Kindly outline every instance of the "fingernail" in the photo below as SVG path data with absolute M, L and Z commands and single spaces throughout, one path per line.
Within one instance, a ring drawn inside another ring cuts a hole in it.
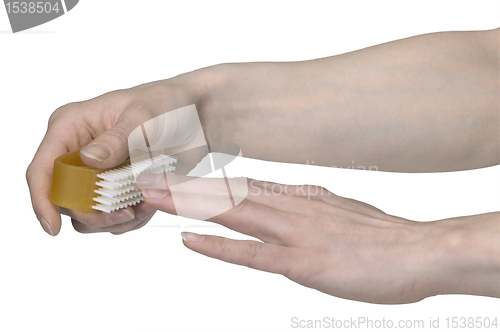
M 37 216 L 37 218 L 39 221 L 41 225 L 46 232 L 52 236 L 55 236 L 55 234 L 50 226 L 47 221 L 44 220 L 41 216 Z
M 181 232 L 181 236 L 184 241 L 189 242 L 197 243 L 202 241 L 203 240 L 203 236 L 195 233 L 187 232 Z
M 88 157 L 96 160 L 100 162 L 102 162 L 109 158 L 111 154 L 110 150 L 106 147 L 100 144 L 92 144 L 94 145 L 89 145 L 83 148 L 81 151 L 82 154 Z
M 142 195 L 146 198 L 151 199 L 161 199 L 165 197 L 169 194 L 169 192 L 164 190 L 150 189 L 146 189 L 142 191 Z
M 137 178 L 136 183 L 138 186 L 143 187 L 153 186 L 159 183 L 162 178 L 163 180 L 164 176 L 159 174 L 141 173 Z
M 111 225 L 124 223 L 132 220 L 135 219 L 135 215 L 131 212 L 128 210 L 118 210 L 120 211 L 115 211 L 108 214 L 106 218 L 107 223 Z

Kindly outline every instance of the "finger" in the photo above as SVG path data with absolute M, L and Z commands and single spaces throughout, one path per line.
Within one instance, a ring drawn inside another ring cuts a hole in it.
M 313 187 L 311 186 L 300 186 L 284 185 L 276 183 L 268 183 L 243 177 L 235 178 L 202 178 L 185 176 L 170 174 L 158 174 L 142 173 L 137 177 L 136 184 L 141 189 L 155 189 L 164 190 L 177 193 L 187 193 L 204 195 L 225 196 L 230 195 L 245 198 L 245 197 L 263 204 L 274 202 L 283 199 L 279 195 L 290 196 L 307 197 L 305 189 L 300 187 Z M 318 194 L 320 190 L 311 190 L 311 194 Z M 274 197 L 275 199 L 268 199 L 268 197 Z
M 145 226 L 152 218 L 155 212 L 154 212 L 149 215 L 143 218 L 140 219 L 142 220 L 144 220 L 132 228 L 127 230 L 123 232 L 113 232 L 111 233 L 115 235 L 119 235 L 132 231 L 137 230 Z
M 301 186 L 294 186 L 277 184 L 265 185 L 260 181 L 244 178 L 229 178 L 225 179 L 217 178 L 199 178 L 166 174 L 149 174 L 145 173 L 138 176 L 137 181 L 138 186 L 142 188 L 148 188 L 163 189 L 171 192 L 175 199 L 178 193 L 199 195 L 232 197 L 236 205 L 245 197 L 249 200 L 284 212 L 314 215 L 331 212 L 331 206 L 320 200 L 313 199 L 314 196 L 296 195 L 302 191 L 309 192 Z M 308 191 L 314 195 L 320 193 L 320 189 Z
M 104 227 L 98 227 L 85 224 L 73 218 L 71 218 L 72 225 L 76 231 L 86 234 L 91 233 L 97 233 L 104 232 L 117 233 L 119 234 L 124 233 L 133 229 L 139 225 L 144 222 L 145 219 L 149 220 L 152 216 L 152 213 L 150 216 L 146 216 L 142 218 L 137 218 L 125 223 Z
M 67 215 L 81 223 L 94 228 L 108 227 L 125 223 L 132 221 L 136 218 L 134 209 L 131 207 L 127 207 L 127 208 L 116 211 L 109 213 L 99 211 L 95 211 L 90 213 L 84 213 L 76 211 L 64 209 L 61 209 L 61 212 L 66 215 Z
M 245 266 L 255 269 L 278 274 L 289 275 L 291 269 L 295 261 L 293 250 L 279 245 L 249 240 L 236 240 L 228 239 L 223 237 L 207 235 L 200 235 L 183 231 L 182 236 L 184 245 L 190 249 L 201 254 L 227 262 Z
M 136 218 L 142 218 L 145 216 L 153 214 L 153 213 L 157 210 L 149 206 L 143 201 L 138 204 L 137 204 L 132 207 L 134 211 Z
M 192 177 L 170 174 L 141 174 L 136 182 L 139 188 L 154 188 L 164 190 L 157 193 L 161 196 L 165 191 L 169 191 L 174 198 L 179 197 L 176 202 L 177 214 L 187 217 L 201 220 L 205 220 L 211 217 L 222 213 L 241 203 L 248 194 L 248 179 L 243 177 L 233 178 L 206 178 Z M 184 205 L 190 203 L 182 199 L 185 196 L 191 194 L 198 196 L 196 197 L 208 196 L 219 197 L 220 199 L 215 201 L 221 204 L 211 206 L 212 210 L 192 210 L 190 206 Z M 205 211 L 210 214 L 208 216 L 192 213 Z M 214 211 L 218 208 L 218 212 Z
M 372 216 L 380 216 L 381 211 L 366 204 L 338 196 L 322 187 L 311 185 L 286 185 L 243 178 L 229 178 L 225 179 L 215 178 L 199 178 L 167 174 L 152 174 L 142 173 L 137 179 L 138 186 L 142 188 L 152 188 L 170 191 L 175 199 L 179 193 L 189 194 L 225 197 L 231 197 L 236 204 L 245 199 L 291 214 L 298 214 L 311 216 L 328 215 L 332 214 L 332 206 L 340 208 L 339 213 L 346 210 Z M 190 217 L 204 220 L 209 219 L 198 215 L 194 215 Z M 182 201 L 177 201 L 177 209 L 184 206 Z M 215 205 L 211 207 L 224 209 L 219 205 Z M 193 211 L 187 205 L 184 210 Z M 177 213 L 187 217 L 182 211 Z
M 120 234 L 137 229 L 145 225 L 149 221 L 156 211 L 143 202 L 127 209 L 132 209 L 135 216 L 135 218 L 129 221 L 114 223 L 110 226 L 106 225 L 102 227 L 102 220 L 93 220 L 89 222 L 86 218 L 89 214 L 78 214 L 66 209 L 61 209 L 64 214 L 69 216 L 74 215 L 79 215 L 80 220 L 72 218 L 73 225 L 76 230 L 82 233 L 111 232 L 115 232 Z M 98 212 L 96 219 L 98 219 L 107 214 Z M 124 211 L 122 210 L 112 212 L 112 213 Z M 81 222 L 82 218 L 85 222 Z
M 32 162 L 28 168 L 26 175 L 30 191 L 33 206 L 35 213 L 45 229 L 49 234 L 56 235 L 59 233 L 61 226 L 60 208 L 49 201 L 49 194 L 51 185 L 54 160 L 61 155 L 69 151 L 75 150 L 92 141 L 92 137 L 95 133 L 95 128 L 99 128 L 101 125 L 92 127 L 88 121 L 92 120 L 92 117 L 86 117 L 82 115 L 90 109 L 95 113 L 110 107 L 113 98 L 110 98 L 102 96 L 89 101 L 77 103 L 72 103 L 59 108 L 52 115 L 49 121 L 49 128 L 34 157 Z M 113 94 L 107 94 L 111 97 Z
M 143 195 L 147 204 L 154 208 L 171 214 L 175 214 L 194 219 L 211 221 L 222 225 L 235 231 L 255 237 L 267 242 L 278 243 L 287 243 L 295 238 L 298 225 L 289 220 L 293 220 L 292 215 L 249 200 L 244 200 L 239 204 L 233 207 L 229 198 L 220 196 L 215 196 L 181 193 L 170 194 L 169 192 L 151 189 L 143 191 Z
M 74 137 L 63 142 L 59 134 L 63 129 L 60 123 L 55 123 L 47 132 L 26 172 L 26 177 L 30 192 L 33 209 L 43 228 L 50 234 L 54 236 L 58 234 L 61 228 L 61 220 L 59 207 L 49 201 L 49 196 L 52 180 L 53 164 L 55 159 L 61 155 L 67 152 L 78 144 Z
M 38 168 L 31 171 L 27 174 L 27 179 L 31 197 L 32 206 L 36 216 L 44 230 L 50 235 L 55 236 L 60 232 L 61 226 L 61 219 L 58 206 L 57 206 L 50 202 L 49 198 L 52 176 L 52 171 L 49 169 Z
M 140 223 L 125 231 L 121 232 L 113 232 L 114 235 L 120 235 L 131 231 L 140 229 L 141 228 L 146 225 L 156 212 L 156 209 L 154 209 L 146 204 L 145 202 L 141 202 L 140 204 L 133 206 L 134 212 L 135 210 L 136 219 L 143 220 Z
M 128 140 L 131 133 L 142 124 L 153 117 L 152 112 L 145 104 L 139 103 L 134 103 L 127 107 L 112 126 L 97 137 L 89 144 L 82 148 L 80 152 L 80 156 L 83 162 L 92 167 L 99 168 L 110 168 L 118 165 L 127 159 L 129 155 Z M 137 138 L 141 141 L 145 138 L 140 134 Z M 142 145 L 146 146 L 143 140 Z
M 49 127 L 46 134 L 39 147 L 27 171 L 26 175 L 30 191 L 33 208 L 44 229 L 50 234 L 55 235 L 59 233 L 61 226 L 61 219 L 59 207 L 51 203 L 49 199 L 49 194 L 52 180 L 53 164 L 55 159 L 66 152 L 79 148 L 92 140 L 92 130 L 86 121 L 82 120 L 80 114 L 91 105 L 96 106 L 93 102 L 88 101 L 80 103 L 72 103 L 59 108 L 52 115 L 49 121 Z
M 230 193 L 231 195 L 243 198 L 247 196 L 248 190 L 248 179 L 243 177 L 231 178 L 205 178 L 179 175 L 177 174 L 160 174 L 142 173 L 137 177 L 136 184 L 140 189 L 157 189 L 181 193 L 187 193 L 207 195 L 226 196 Z

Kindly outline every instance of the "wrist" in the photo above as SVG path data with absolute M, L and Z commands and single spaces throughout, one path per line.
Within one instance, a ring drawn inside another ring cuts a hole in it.
M 195 104 L 197 109 L 200 120 L 207 142 L 219 142 L 226 141 L 227 125 L 226 117 L 222 114 L 222 110 L 226 109 L 223 105 L 223 98 L 222 94 L 230 76 L 224 67 L 227 65 L 215 65 L 179 75 L 167 81 L 169 85 L 175 84 L 186 94 L 190 104 Z
M 289 76 L 296 72 L 289 70 L 294 64 L 282 63 L 228 63 L 206 68 L 199 71 L 204 86 L 202 115 L 206 126 L 207 141 L 230 142 L 238 145 L 245 156 L 259 159 L 272 160 L 276 155 L 276 150 L 282 150 L 283 147 L 278 144 L 271 146 L 267 144 L 271 140 L 279 141 L 287 137 L 291 127 L 300 125 L 293 122 L 293 108 L 290 104 L 290 96 L 295 94 L 289 89 L 293 83 Z M 296 142 L 290 142 L 296 152 Z
M 500 297 L 500 213 L 489 213 L 480 215 L 455 218 L 437 221 L 429 224 L 433 229 L 433 238 L 429 254 L 431 258 L 429 261 L 433 266 L 434 281 L 432 287 L 434 295 L 443 294 L 465 294 Z

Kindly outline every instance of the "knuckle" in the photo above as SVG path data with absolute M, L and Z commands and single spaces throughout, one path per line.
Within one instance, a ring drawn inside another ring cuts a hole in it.
M 324 187 L 320 187 L 320 190 L 319 195 L 324 196 L 337 196 L 331 192 L 326 188 Z
M 48 123 L 50 125 L 54 122 L 55 122 L 56 119 L 61 116 L 61 113 L 63 113 L 64 107 L 64 106 L 57 109 L 51 114 L 49 118 Z
M 130 92 L 134 95 L 128 107 L 133 108 L 149 108 L 149 107 L 157 104 L 161 104 L 166 92 L 173 89 L 168 89 L 161 84 L 148 83 L 132 88 Z
M 122 144 L 128 144 L 128 135 L 122 128 L 118 127 L 113 127 L 106 132 L 106 136 L 105 139 L 106 141 L 110 140 L 115 142 L 121 145 Z
M 129 92 L 132 89 L 130 88 L 126 89 L 119 89 L 111 91 L 109 91 L 101 95 L 98 99 L 105 100 L 117 98 L 122 98 L 126 96 Z
M 257 259 L 261 252 L 262 245 L 260 242 L 252 241 L 251 241 L 246 248 L 246 251 L 245 256 L 247 260 L 247 263 L 250 264 L 255 260 Z
M 280 273 L 289 279 L 300 283 L 303 282 L 307 272 L 310 269 L 307 266 L 307 259 L 302 258 L 302 260 L 300 256 L 298 257 L 292 257 L 288 259 L 288 261 L 297 262 L 294 264 L 288 264 L 284 265 Z
M 313 196 L 322 195 L 326 192 L 328 192 L 325 187 L 314 185 L 306 185 L 308 197 L 309 196 Z
M 33 171 L 33 167 L 31 163 L 27 168 L 25 173 L 25 177 L 28 183 L 31 182 L 32 173 Z
M 159 84 L 153 84 L 149 86 L 148 86 L 145 93 L 146 96 L 156 97 L 161 96 L 165 93 L 166 90 L 164 86 Z
M 66 115 L 74 110 L 78 103 L 74 102 L 73 103 L 69 103 L 62 106 L 58 108 L 53 112 L 49 118 L 48 124 L 50 125 L 55 122 L 55 121 L 61 117 Z
M 282 274 L 287 278 L 298 283 L 302 284 L 306 283 L 304 282 L 306 271 L 302 267 L 302 269 L 295 265 L 290 265 L 284 270 Z
M 227 240 L 225 238 L 219 237 L 221 238 L 216 238 L 219 239 L 215 242 L 216 244 L 216 251 L 218 252 L 220 256 L 224 256 L 229 252 L 230 254 L 231 250 L 229 248 L 229 244 Z

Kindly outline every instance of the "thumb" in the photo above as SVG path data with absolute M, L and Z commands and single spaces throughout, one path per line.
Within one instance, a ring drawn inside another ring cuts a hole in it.
M 194 104 L 166 112 L 160 116 L 151 111 L 147 105 L 139 104 L 133 104 L 123 112 L 114 126 L 100 135 L 80 151 L 80 156 L 83 162 L 91 167 L 102 168 L 111 168 L 121 163 L 129 156 L 129 150 L 147 152 L 149 147 L 154 150 L 161 150 L 168 149 L 171 155 L 185 150 L 207 145 L 196 108 Z M 190 146 L 186 146 L 189 142 Z
M 120 117 L 114 126 L 108 130 L 102 133 L 90 143 L 81 149 L 80 156 L 83 162 L 89 166 L 97 168 L 111 168 L 121 163 L 126 160 L 129 154 L 128 143 L 128 137 L 131 131 L 141 123 L 135 123 L 136 121 L 127 120 L 126 117 Z

